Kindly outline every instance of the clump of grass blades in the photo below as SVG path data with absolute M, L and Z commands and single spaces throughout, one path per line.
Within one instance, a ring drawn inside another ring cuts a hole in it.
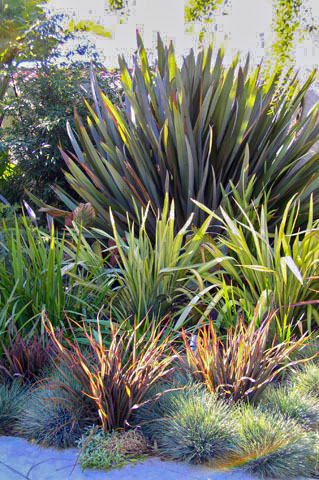
M 307 342 L 294 352 L 293 357 L 294 359 L 301 360 L 309 361 L 309 363 L 316 364 L 318 365 L 319 359 L 319 339 L 317 335 L 316 333 L 316 335 L 312 335 Z
M 319 432 L 313 432 L 311 437 L 313 448 L 313 453 L 310 458 L 309 461 L 312 470 L 312 474 L 311 476 L 315 478 L 318 478 L 319 474 Z
M 211 393 L 216 393 L 234 402 L 245 399 L 256 401 L 269 383 L 273 381 L 288 364 L 289 356 L 304 340 L 304 338 L 294 341 L 287 342 L 276 345 L 274 339 L 269 349 L 268 347 L 270 327 L 273 318 L 270 313 L 268 317 L 257 329 L 256 317 L 246 326 L 243 319 L 238 320 L 234 329 L 230 327 L 227 331 L 225 341 L 220 338 L 212 322 L 210 322 L 208 327 L 204 326 L 198 331 L 196 347 L 194 350 L 183 332 L 183 337 L 186 348 L 186 358 L 179 355 L 182 367 L 190 371 L 196 380 L 206 385 Z
M 16 424 L 21 414 L 27 395 L 28 389 L 20 383 L 16 378 L 10 383 L 4 383 L 0 385 L 0 435 L 11 435 L 16 433 L 15 430 Z
M 318 399 L 306 394 L 301 395 L 297 389 L 284 387 L 280 387 L 278 388 L 270 388 L 265 391 L 260 400 L 259 407 L 265 412 L 281 414 L 285 419 L 292 419 L 305 428 L 310 429 L 317 429 L 319 425 L 319 403 Z
M 239 419 L 241 426 L 240 430 L 241 440 L 242 455 L 232 466 L 239 465 L 248 472 L 259 476 L 262 478 L 268 477 L 283 478 L 287 478 L 299 476 L 306 477 L 311 474 L 310 458 L 312 457 L 313 453 L 312 441 L 305 431 L 292 420 L 285 418 L 281 415 L 269 414 L 261 411 L 260 409 L 242 405 L 238 412 Z
M 172 404 L 174 403 L 174 399 L 187 395 L 189 388 L 195 394 L 197 394 L 199 389 L 203 390 L 202 386 L 194 383 L 192 380 L 183 375 L 177 375 L 174 371 L 174 376 L 165 379 L 155 384 L 147 395 L 145 404 L 139 409 L 135 411 L 132 420 L 132 425 L 140 427 L 144 435 L 150 440 L 156 440 L 157 445 L 162 434 L 163 428 L 163 424 L 167 424 L 171 418 Z
M 180 286 L 182 280 L 184 288 L 190 282 L 186 272 L 200 260 L 199 248 L 209 225 L 210 216 L 197 231 L 195 235 L 188 235 L 193 218 L 193 214 L 189 216 L 182 228 L 176 231 L 176 211 L 174 199 L 170 202 L 166 194 L 161 214 L 160 214 L 155 222 L 154 245 L 146 229 L 146 224 L 150 216 L 151 204 L 148 202 L 146 209 L 141 209 L 141 218 L 138 227 L 128 219 L 128 231 L 123 239 L 119 233 L 112 211 L 110 209 L 110 219 L 113 230 L 113 235 L 118 254 L 117 261 L 118 267 L 117 281 L 120 287 L 115 298 L 115 302 L 119 309 L 130 315 L 135 316 L 139 319 L 159 316 L 163 317 L 168 314 L 172 315 L 184 298 Z
M 102 423 L 103 431 L 111 431 L 117 428 L 126 428 L 134 410 L 139 407 L 154 384 L 172 371 L 174 358 L 171 354 L 171 340 L 167 333 L 167 327 L 160 328 L 151 323 L 147 330 L 137 339 L 138 324 L 133 330 L 125 330 L 122 325 L 115 325 L 110 319 L 111 338 L 106 348 L 101 332 L 99 318 L 97 318 L 96 327 L 96 332 L 92 332 L 91 326 L 87 326 L 83 320 L 83 325 L 73 322 L 82 332 L 88 343 L 86 353 L 82 353 L 75 336 L 73 343 L 67 339 L 68 349 L 64 346 L 56 336 L 50 320 L 45 321 L 45 325 L 59 351 L 59 364 L 62 368 L 60 371 L 63 377 L 63 369 L 70 371 L 74 379 L 81 387 L 81 391 L 86 395 L 92 423 Z M 63 389 L 75 398 L 80 395 L 71 385 L 65 384 Z
M 261 321 L 271 308 L 276 310 L 276 322 L 273 326 L 281 340 L 290 340 L 291 333 L 297 325 L 305 331 L 310 332 L 319 325 L 317 306 L 318 274 L 318 260 L 319 256 L 318 245 L 319 223 L 314 214 L 315 204 L 311 196 L 306 217 L 301 214 L 303 207 L 299 197 L 294 196 L 287 202 L 283 214 L 277 217 L 269 207 L 269 197 L 275 192 L 267 193 L 263 203 L 253 203 L 256 218 L 250 218 L 237 195 L 236 203 L 242 216 L 241 220 L 234 218 L 221 208 L 218 215 L 202 204 L 195 202 L 207 214 L 219 222 L 223 230 L 223 234 L 209 238 L 203 246 L 203 264 L 196 267 L 197 274 L 196 278 L 204 293 L 192 299 L 191 304 L 202 301 L 207 297 L 205 315 L 208 316 L 222 297 L 210 293 L 226 287 L 240 309 L 256 313 Z M 307 220 L 306 228 L 301 232 L 297 222 Z M 270 228 L 272 220 L 278 223 L 273 234 Z M 227 277 L 227 286 L 223 281 Z
M 173 459 L 198 464 L 215 460 L 226 456 L 230 458 L 239 451 L 237 430 L 238 426 L 231 407 L 215 396 L 211 395 L 199 385 L 192 385 L 179 390 L 171 390 L 163 394 L 154 405 L 143 407 L 137 415 L 136 420 L 140 420 L 142 431 L 152 440 L 156 442 L 160 454 Z M 161 386 L 158 391 L 168 386 Z
M 301 395 L 308 395 L 319 399 L 319 368 L 315 363 L 310 363 L 305 365 L 301 371 L 297 370 L 292 373 L 290 377 L 290 381 L 294 389 Z
M 34 441 L 38 444 L 48 447 L 64 448 L 68 448 L 76 445 L 76 441 L 81 437 L 84 428 L 88 425 L 88 421 L 85 416 L 85 412 L 80 403 L 75 403 L 72 397 L 70 397 L 62 390 L 59 392 L 55 385 L 45 382 L 40 387 L 34 388 L 23 408 L 16 427 L 18 434 L 30 441 Z M 60 395 L 60 401 L 56 401 L 56 395 Z
M 0 376 L 6 381 L 18 377 L 26 383 L 37 380 L 41 375 L 43 371 L 50 363 L 50 358 L 56 354 L 56 350 L 54 344 L 47 336 L 45 330 L 41 336 L 36 333 L 31 337 L 22 335 L 18 332 L 17 328 L 13 322 L 8 327 L 8 343 L 7 347 L 1 340 L 0 343 L 3 351 L 3 355 L 0 359 Z
M 83 471 L 87 468 L 96 469 L 103 469 L 107 470 L 112 468 L 121 467 L 130 462 L 135 462 L 144 458 L 146 454 L 150 451 L 150 447 L 146 439 L 138 430 L 120 431 L 109 433 L 101 431 L 96 431 L 89 427 L 76 445 L 83 450 L 81 451 L 79 463 Z

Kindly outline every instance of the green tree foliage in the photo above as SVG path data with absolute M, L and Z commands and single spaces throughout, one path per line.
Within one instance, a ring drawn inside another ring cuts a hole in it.
M 60 143 L 69 149 L 69 143 L 65 126 L 67 120 L 72 122 L 74 105 L 83 111 L 81 83 L 83 79 L 80 72 L 86 66 L 76 61 L 76 55 L 81 59 L 85 54 L 97 61 L 97 52 L 78 31 L 93 30 L 97 26 L 81 22 L 80 26 L 71 22 L 67 15 L 47 12 L 37 5 L 47 2 L 16 0 L 6 3 L 0 1 L 0 127 L 2 124 L 0 142 L 0 193 L 11 202 L 21 201 L 24 195 L 24 187 L 29 187 L 31 191 L 40 190 L 47 199 L 51 199 L 51 191 L 46 182 L 64 184 L 58 147 Z M 33 62 L 32 74 L 21 67 L 24 61 Z M 77 47 L 67 48 L 67 40 L 77 40 Z M 5 128 L 3 121 L 6 114 L 9 126 Z M 4 95 L 11 84 L 10 95 Z M 57 61 L 62 68 L 56 66 Z
M 109 5 L 110 9 L 115 10 L 119 10 L 124 8 L 125 6 L 125 0 L 109 0 Z
M 30 35 L 36 25 L 44 18 L 45 14 L 43 9 L 40 5 L 46 4 L 49 0 L 10 0 L 10 2 L 4 0 L 0 0 L 0 62 L 6 65 L 10 64 L 15 60 L 27 57 L 31 58 L 35 50 L 30 48 Z
M 35 28 L 44 16 L 44 11 L 40 5 L 46 4 L 48 0 L 38 1 L 40 0 L 12 0 L 8 2 L 5 0 L 0 0 L 0 102 L 3 100 L 8 88 L 10 79 L 6 69 L 15 61 L 26 59 L 32 59 L 34 55 L 34 50 L 30 48 L 30 35 L 32 36 Z M 3 109 L 0 104 L 0 128 L 3 120 Z M 4 153 L 0 153 L 2 159 Z
M 288 66 L 293 63 L 292 52 L 295 39 L 300 26 L 299 18 L 302 1 L 300 0 L 273 0 L 274 17 L 273 24 L 273 29 L 276 36 L 275 40 L 271 48 L 271 57 L 276 59 L 274 67 L 276 71 L 282 71 L 283 67 Z
M 211 1 L 207 0 L 191 0 L 185 7 L 185 22 L 192 22 L 200 20 L 207 22 L 212 22 L 214 14 L 218 8 L 218 7 L 223 6 L 225 7 L 229 2 L 228 0 L 215 0 Z
M 82 96 L 88 100 L 90 95 L 83 90 L 83 85 L 88 87 L 88 65 L 82 64 L 81 68 L 77 65 L 65 68 L 60 68 L 55 65 L 43 65 L 31 71 L 19 70 L 15 76 L 13 82 L 15 94 L 8 98 L 6 105 L 6 113 L 10 122 L 10 126 L 3 128 L 4 138 L 0 145 L 9 149 L 8 164 L 15 164 L 15 174 L 8 177 L 2 186 L 2 193 L 8 200 L 13 202 L 23 200 L 25 187 L 36 195 L 40 195 L 49 202 L 56 204 L 56 199 L 49 185 L 58 184 L 67 190 L 69 189 L 62 170 L 64 163 L 58 147 L 71 151 L 72 146 L 67 133 L 66 122 L 74 126 L 74 106 L 80 114 L 85 116 L 86 108 Z M 102 73 L 98 75 L 102 87 L 114 102 L 119 102 L 112 82 L 113 76 L 106 76 Z

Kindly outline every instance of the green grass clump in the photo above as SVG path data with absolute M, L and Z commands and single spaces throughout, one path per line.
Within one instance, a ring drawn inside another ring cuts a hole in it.
M 311 477 L 315 478 L 319 478 L 319 433 L 318 431 L 316 432 L 311 432 L 311 438 L 313 449 L 313 454 L 310 456 L 309 461 L 312 470 L 311 475 Z
M 308 395 L 312 397 L 319 399 L 319 367 L 313 363 L 309 363 L 304 366 L 302 370 L 297 370 L 291 374 L 290 378 L 290 382 L 295 390 L 301 395 Z
M 20 417 L 24 404 L 26 400 L 28 389 L 24 386 L 19 381 L 15 380 L 11 383 L 0 384 L 0 435 L 11 435 L 15 434 L 15 427 L 17 422 Z
M 310 460 L 313 455 L 313 447 L 310 435 L 292 420 L 275 413 L 264 412 L 259 408 L 255 408 L 249 406 L 241 406 L 238 411 L 240 426 L 242 457 L 238 459 L 237 464 L 251 474 L 255 474 L 262 478 L 270 477 L 281 478 L 287 478 L 299 476 L 305 477 L 310 475 L 312 470 Z
M 108 470 L 114 468 L 120 468 L 129 462 L 134 463 L 144 459 L 149 450 L 149 445 L 146 439 L 138 430 L 122 431 L 116 431 L 112 433 L 108 433 L 101 430 L 94 431 L 92 428 L 88 428 L 77 443 L 78 448 L 83 449 L 80 455 L 79 463 L 83 471 L 87 468 L 96 469 L 103 469 Z
M 287 419 L 293 419 L 304 428 L 313 430 L 319 427 L 319 399 L 312 397 L 305 393 L 301 395 L 299 391 L 295 388 L 279 387 L 278 389 L 270 388 L 265 391 L 259 402 L 259 407 L 264 411 L 275 412 L 280 414 Z
M 196 464 L 209 462 L 225 456 L 230 456 L 238 451 L 237 421 L 231 408 L 221 400 L 212 395 L 205 389 L 199 386 L 193 385 L 181 390 L 165 393 L 155 404 L 142 408 L 137 414 L 142 430 L 152 441 L 156 440 L 159 453 L 174 460 L 185 461 Z M 162 389 L 168 386 L 161 386 Z
M 64 392 L 59 392 L 52 388 L 52 384 L 46 383 L 33 390 L 23 408 L 16 427 L 18 434 L 29 440 L 46 447 L 65 448 L 71 447 L 76 445 L 77 440 L 81 437 L 83 430 L 87 424 L 83 410 L 79 404 L 78 404 Z M 60 401 L 55 401 L 58 396 Z
M 311 359 L 311 363 L 316 364 L 318 365 L 319 361 L 319 340 L 318 336 L 313 335 L 311 338 L 291 355 L 292 360 L 306 360 Z

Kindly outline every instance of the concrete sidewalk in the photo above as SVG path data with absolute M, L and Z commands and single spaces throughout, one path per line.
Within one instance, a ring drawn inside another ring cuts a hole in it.
M 11 437 L 0 437 L 0 480 L 19 480 L 23 479 L 30 480 L 106 480 L 255 480 L 257 479 L 241 471 L 222 472 L 203 467 L 198 467 L 170 461 L 164 461 L 155 457 L 151 457 L 135 466 L 128 465 L 122 468 L 109 471 L 86 470 L 82 472 L 79 466 L 74 466 L 79 451 L 74 449 L 60 451 L 52 449 L 44 449 L 19 438 Z

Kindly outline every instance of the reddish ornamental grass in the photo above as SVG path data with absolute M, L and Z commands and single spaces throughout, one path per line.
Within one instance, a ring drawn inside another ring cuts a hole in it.
M 72 342 L 64 338 L 67 348 L 56 336 L 50 320 L 44 320 L 45 327 L 59 351 L 57 365 L 63 377 L 63 369 L 69 370 L 72 374 L 73 379 L 80 385 L 82 393 L 87 397 L 89 407 L 96 422 L 100 420 L 104 431 L 110 431 L 117 428 L 125 428 L 129 423 L 133 411 L 145 402 L 145 398 L 153 385 L 173 370 L 172 364 L 175 357 L 172 354 L 170 337 L 167 333 L 167 327 L 160 329 L 152 324 L 144 334 L 137 338 L 138 325 L 134 325 L 133 331 L 128 331 L 110 321 L 111 333 L 111 340 L 107 348 L 104 343 L 98 317 L 97 322 L 97 330 L 93 332 L 91 324 L 72 322 L 81 330 L 88 342 L 87 351 L 81 350 L 76 340 Z M 64 383 L 63 389 L 72 395 L 78 395 L 74 387 Z M 61 381 L 56 387 L 61 389 Z
M 198 332 L 195 350 L 191 345 L 183 330 L 183 337 L 186 349 L 186 359 L 180 356 L 179 357 L 183 367 L 190 371 L 195 378 L 206 385 L 211 392 L 216 392 L 225 398 L 235 402 L 244 399 L 256 401 L 264 389 L 286 368 L 299 362 L 290 362 L 289 356 L 305 342 L 305 335 L 298 340 L 276 344 L 276 337 L 269 348 L 269 333 L 274 314 L 269 314 L 268 318 L 257 328 L 255 318 L 247 326 L 242 318 L 238 320 L 235 328 L 231 327 L 227 331 L 225 340 L 220 339 L 211 320 L 208 327 L 203 326 Z

